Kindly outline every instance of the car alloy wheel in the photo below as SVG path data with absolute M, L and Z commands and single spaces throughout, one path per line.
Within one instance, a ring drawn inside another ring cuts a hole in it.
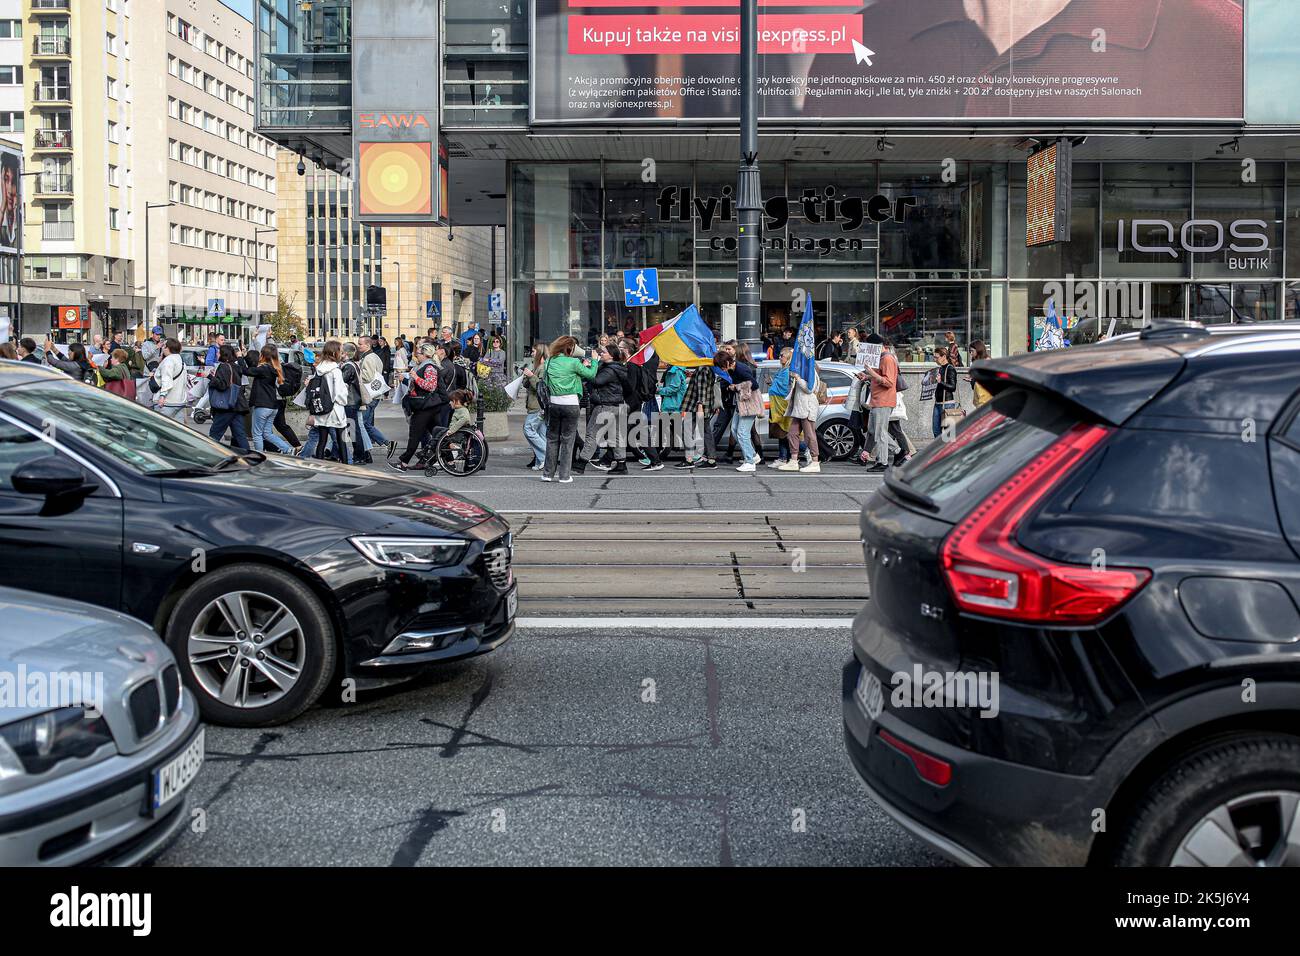
M 1300 791 L 1271 790 L 1245 794 L 1217 806 L 1192 826 L 1180 843 L 1170 862 L 1172 866 L 1198 867 L 1203 866 L 1300 867 Z
M 838 460 L 848 457 L 856 445 L 856 437 L 852 429 L 848 424 L 840 422 L 833 422 L 826 425 L 821 429 L 820 438 L 833 459 Z
M 307 647 L 303 630 L 296 616 L 279 600 L 261 592 L 240 590 L 226 593 L 207 603 L 193 620 L 187 642 L 187 649 L 193 675 L 203 690 L 227 706 L 248 709 L 267 706 L 280 699 L 297 684 L 306 662 Z

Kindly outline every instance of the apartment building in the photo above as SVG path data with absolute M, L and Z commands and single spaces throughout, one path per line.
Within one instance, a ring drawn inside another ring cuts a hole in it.
M 475 324 L 488 329 L 488 293 L 493 286 L 493 266 L 503 267 L 503 237 L 491 227 L 435 228 L 414 225 L 364 226 L 352 218 L 352 185 L 349 179 L 301 157 L 289 150 L 279 152 L 278 173 L 280 289 L 293 302 L 308 339 L 351 339 L 369 330 L 390 336 L 423 334 L 429 326 L 449 325 L 460 331 Z M 386 289 L 386 315 L 376 323 L 365 313 L 366 291 L 371 284 Z M 428 302 L 436 303 L 431 319 Z
M 25 287 L 56 291 L 66 305 L 82 305 L 88 331 L 141 328 L 157 323 L 194 334 L 204 320 L 254 324 L 260 313 L 275 309 L 275 155 L 270 143 L 253 132 L 253 24 L 215 0 L 22 0 L 25 111 L 23 134 L 27 169 L 40 172 L 26 181 Z M 52 320 L 24 309 L 25 327 L 35 328 L 34 319 Z

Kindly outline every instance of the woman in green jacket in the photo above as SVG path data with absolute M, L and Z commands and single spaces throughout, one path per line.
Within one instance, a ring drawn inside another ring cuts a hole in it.
M 682 424 L 680 414 L 688 383 L 687 376 L 681 367 L 668 365 L 665 369 L 664 376 L 657 389 L 663 421 L 668 427 L 668 435 L 660 452 L 665 455 L 669 448 L 682 447 L 683 443 L 678 440 Z M 656 433 L 662 435 L 661 431 Z
M 546 456 L 542 480 L 550 482 L 556 475 L 558 466 L 558 481 L 565 484 L 573 481 L 570 473 L 579 415 L 579 404 L 584 382 L 594 379 L 599 363 L 573 357 L 578 342 L 571 336 L 564 335 L 554 340 L 549 347 L 549 359 L 544 367 L 543 378 L 551 395 L 547 409 L 547 433 Z

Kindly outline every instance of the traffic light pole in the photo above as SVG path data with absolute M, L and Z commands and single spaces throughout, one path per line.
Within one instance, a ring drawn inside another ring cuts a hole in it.
M 740 342 L 749 344 L 756 355 L 761 341 L 761 232 L 762 214 L 761 180 L 758 163 L 757 97 L 757 0 L 741 0 L 741 94 L 740 143 L 741 163 L 738 176 L 737 201 L 738 238 L 737 255 L 737 337 Z

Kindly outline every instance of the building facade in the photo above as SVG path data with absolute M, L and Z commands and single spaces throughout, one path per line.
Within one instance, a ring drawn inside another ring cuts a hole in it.
M 891 335 L 905 360 L 926 361 L 950 331 L 964 348 L 978 339 L 996 356 L 1034 349 L 1054 322 L 1076 343 L 1163 319 L 1246 323 L 1300 318 L 1300 75 L 1292 44 L 1300 11 L 1288 0 L 1197 0 L 1100 5 L 1087 0 L 1031 5 L 1012 0 L 970 6 L 875 0 L 847 12 L 812 3 L 759 12 L 769 37 L 760 57 L 760 164 L 764 207 L 761 332 L 781 330 L 810 295 L 819 337 L 849 326 Z M 468 0 L 445 0 L 427 15 L 441 17 L 442 61 L 417 67 L 441 79 L 440 132 L 450 160 L 450 215 L 453 223 L 498 223 L 507 229 L 506 296 L 514 358 L 532 343 L 567 333 L 589 342 L 604 330 L 646 327 L 694 303 L 721 335 L 735 335 L 738 58 L 727 15 L 674 4 L 539 0 L 500 9 Z M 341 169 L 351 155 L 351 83 L 376 83 L 373 71 L 353 76 L 348 63 L 367 54 L 350 44 L 349 25 L 380 0 L 354 0 L 299 11 L 259 0 L 258 128 L 288 147 Z M 1058 172 L 1073 182 L 1048 212 L 1057 241 L 1030 243 L 1028 220 L 1043 215 L 1028 161 L 1053 145 L 1070 158 Z M 658 270 L 659 304 L 628 306 L 624 270 Z M 403 68 L 394 66 L 388 83 L 404 88 Z
M 299 155 L 283 149 L 279 155 L 279 289 L 294 306 L 308 340 L 347 339 L 373 332 L 390 336 L 424 334 L 428 327 L 447 325 L 459 331 L 473 326 L 488 329 L 488 291 L 494 287 L 492 265 L 499 261 L 492 248 L 496 230 L 490 227 L 428 228 L 406 225 L 366 226 L 352 216 L 352 184 L 346 177 L 304 158 L 302 175 L 297 172 Z M 379 316 L 367 309 L 367 288 L 377 286 L 385 290 L 385 312 Z
M 253 131 L 253 24 L 216 0 L 22 0 L 22 101 L 18 114 L 25 157 L 24 332 L 88 334 L 116 329 L 140 330 L 159 322 L 170 332 L 185 330 L 212 309 L 252 325 L 257 314 L 275 309 L 275 147 Z M 83 329 L 60 328 L 51 301 L 81 309 Z M 0 127 L 12 111 L 0 100 Z M 0 67 L 0 97 L 4 97 L 4 72 Z

